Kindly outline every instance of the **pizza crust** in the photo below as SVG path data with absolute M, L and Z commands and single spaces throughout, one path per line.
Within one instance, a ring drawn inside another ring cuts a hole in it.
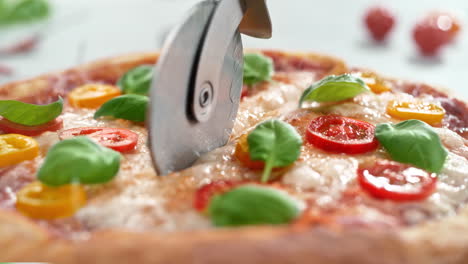
M 412 227 L 403 229 L 398 232 L 382 230 L 341 230 L 332 228 L 283 226 L 284 227 L 249 227 L 233 229 L 217 229 L 192 232 L 173 232 L 169 233 L 151 232 L 138 233 L 121 230 L 111 230 L 93 233 L 83 240 L 71 241 L 49 236 L 46 230 L 16 213 L 0 211 L 0 261 L 39 261 L 59 263 L 84 263 L 88 262 L 107 263 L 241 263 L 363 263 L 466 263 L 468 256 L 468 211 L 464 209 L 458 215 Z M 91 81 L 115 82 L 119 76 L 129 69 L 141 64 L 152 64 L 157 60 L 158 54 L 137 54 L 107 59 L 57 73 L 47 74 L 31 80 L 13 83 L 0 87 L 0 99 L 15 99 L 38 103 L 51 101 L 56 97 L 66 94 L 72 87 Z M 306 53 L 292 53 L 282 52 L 282 56 L 305 58 L 315 63 L 330 65 L 328 72 L 323 74 L 339 74 L 347 71 L 345 64 L 340 60 L 326 56 Z

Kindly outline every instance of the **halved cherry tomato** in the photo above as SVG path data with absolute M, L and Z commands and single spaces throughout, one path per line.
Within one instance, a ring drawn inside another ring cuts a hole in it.
M 405 120 L 412 119 L 417 119 L 425 122 L 431 125 L 439 124 L 445 116 L 445 111 L 442 107 L 435 104 L 423 102 L 406 102 L 390 101 L 387 107 L 387 113 L 393 117 Z
M 250 157 L 248 141 L 247 140 L 248 134 L 244 134 L 239 138 L 236 146 L 234 155 L 243 165 L 251 169 L 263 169 L 265 164 L 263 161 L 256 161 L 251 159 Z
M 5 134 L 0 136 L 0 167 L 4 167 L 16 164 L 21 162 L 25 160 L 30 160 L 35 158 L 39 153 L 39 146 L 36 140 L 30 137 L 22 135 L 16 134 Z
M 16 208 L 24 214 L 32 218 L 45 219 L 53 219 L 67 217 L 72 215 L 80 208 L 86 204 L 86 194 L 83 186 L 77 184 L 73 184 L 56 187 L 50 187 L 38 182 L 34 182 L 28 185 L 27 185 L 17 192 L 17 197 Z
M 72 106 L 82 108 L 97 108 L 109 100 L 120 95 L 121 95 L 121 91 L 118 87 L 110 85 L 100 84 L 89 84 L 75 88 L 69 93 L 68 98 L 69 101 Z
M 375 150 L 378 146 L 378 142 L 374 134 L 375 128 L 372 124 L 362 121 L 346 117 L 334 115 L 329 115 L 327 116 L 321 116 L 311 121 L 306 133 L 306 138 L 309 143 L 320 149 L 330 152 L 352 154 L 359 154 Z
M 416 201 L 425 199 L 433 193 L 436 186 L 437 178 L 435 174 L 426 171 L 412 166 L 391 161 L 381 161 L 376 162 L 371 168 L 362 168 L 358 169 L 358 181 L 362 188 L 373 196 L 377 198 L 394 200 L 395 201 Z
M 79 128 L 64 130 L 59 136 L 61 140 L 71 138 L 77 136 L 87 136 L 96 141 L 103 146 L 107 147 L 120 152 L 125 152 L 129 151 L 134 150 L 137 144 L 138 140 L 138 134 L 126 129 L 114 128 L 92 127 L 83 127 Z
M 47 131 L 57 131 L 63 127 L 63 120 L 59 117 L 47 123 L 41 125 L 35 126 L 28 126 L 17 124 L 6 119 L 0 116 L 0 130 L 6 133 L 20 134 L 28 136 L 37 136 Z
M 219 181 L 214 181 L 201 187 L 196 191 L 193 202 L 193 207 L 198 211 L 204 211 L 207 207 L 212 197 L 217 194 L 221 194 L 230 190 L 236 186 L 240 184 L 240 182 L 236 182 L 224 180 L 217 180 Z

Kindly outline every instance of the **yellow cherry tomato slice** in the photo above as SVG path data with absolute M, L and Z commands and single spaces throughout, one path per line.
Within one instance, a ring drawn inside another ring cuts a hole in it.
M 33 159 L 38 156 L 39 152 L 39 146 L 36 140 L 30 137 L 18 134 L 5 134 L 0 136 L 0 167 L 4 167 L 16 164 L 21 162 L 25 160 L 29 160 Z
M 387 107 L 387 113 L 393 117 L 400 119 L 406 120 L 411 119 L 417 119 L 425 122 L 431 125 L 435 125 L 440 123 L 444 117 L 445 111 L 440 105 L 424 102 L 406 102 L 390 101 Z
M 248 142 L 247 140 L 248 134 L 244 134 L 239 138 L 236 146 L 234 156 L 246 167 L 252 169 L 261 169 L 265 166 L 263 161 L 256 161 L 251 159 L 250 156 Z
M 390 91 L 391 89 L 386 85 L 382 82 L 377 82 L 377 81 L 374 83 L 365 83 L 368 85 L 372 92 L 378 94 Z
M 22 213 L 29 217 L 39 219 L 53 219 L 71 216 L 86 203 L 86 193 L 82 185 L 73 184 L 56 187 L 50 187 L 38 182 L 34 182 L 22 188 L 17 194 L 16 208 Z
M 121 95 L 121 91 L 118 87 L 110 85 L 98 84 L 90 84 L 82 86 L 76 88 L 69 93 L 68 98 L 69 101 L 72 106 L 80 108 L 90 108 L 94 109 L 99 107 L 106 102 L 111 99 L 120 95 Z
M 371 90 L 374 93 L 378 94 L 386 92 L 391 91 L 391 89 L 385 82 L 385 81 L 374 73 L 370 72 L 365 72 L 361 74 L 361 75 L 364 79 L 367 85 Z

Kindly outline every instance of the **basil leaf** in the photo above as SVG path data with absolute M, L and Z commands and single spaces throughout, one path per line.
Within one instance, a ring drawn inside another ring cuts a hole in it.
M 253 53 L 253 54 L 244 54 L 243 78 L 243 82 L 248 85 L 252 85 L 259 82 L 264 81 L 270 80 L 274 72 L 274 68 L 272 59 L 261 54 L 257 54 Z
M 418 120 L 407 120 L 394 125 L 389 123 L 376 125 L 375 136 L 394 160 L 399 162 L 411 164 L 430 172 L 439 173 L 443 167 L 448 153 L 448 151 L 444 148 L 438 135 L 430 125 Z
M 92 184 L 107 182 L 114 178 L 119 170 L 121 157 L 119 153 L 111 149 L 99 145 L 95 143 L 90 139 L 85 136 L 80 136 L 61 141 L 50 148 L 45 159 L 43 164 L 38 172 L 38 179 L 46 185 L 57 186 L 73 183 Z
M 232 226 L 255 225 L 268 224 L 275 225 L 288 223 L 294 219 L 299 215 L 300 211 L 298 204 L 284 192 L 271 188 L 253 185 L 246 185 L 234 189 L 226 193 L 213 197 L 209 205 L 208 211 L 212 221 L 215 226 Z
M 63 99 L 59 98 L 57 101 L 47 105 L 40 105 L 30 104 L 18 101 L 12 100 L 0 100 L 0 115 L 12 122 L 23 125 L 30 126 L 35 126 L 39 125 L 44 124 L 54 119 L 59 116 L 62 112 L 63 106 Z
M 149 91 L 151 85 L 153 74 L 153 67 L 149 65 L 142 65 L 134 68 L 130 70 L 121 77 L 118 81 L 118 86 L 122 89 L 123 93 L 130 94 L 134 94 L 147 95 Z
M 19 23 L 24 23 L 36 21 L 45 18 L 49 16 L 50 12 L 50 7 L 48 2 L 44 0 L 15 0 L 17 1 L 0 0 L 0 25 L 5 25 Z
M 248 141 L 250 157 L 254 160 L 260 160 L 265 161 L 265 165 L 262 177 L 262 182 L 268 181 L 271 171 L 275 167 L 280 167 L 287 166 L 296 161 L 299 156 L 302 143 L 302 139 L 293 126 L 279 120 L 268 120 L 258 125 L 248 136 L 247 141 Z
M 302 95 L 299 102 L 299 107 L 301 107 L 304 101 L 327 102 L 335 102 L 344 100 L 352 98 L 356 96 L 361 93 L 369 91 L 369 89 L 363 80 L 360 79 L 349 74 L 344 74 L 338 76 L 332 75 L 325 78 L 312 85 L 305 90 Z
M 137 122 L 144 122 L 146 115 L 147 107 L 149 99 L 147 96 L 131 94 L 127 94 L 112 99 L 103 104 L 95 113 L 94 117 L 95 119 L 102 116 L 110 116 L 115 118 L 119 118 Z

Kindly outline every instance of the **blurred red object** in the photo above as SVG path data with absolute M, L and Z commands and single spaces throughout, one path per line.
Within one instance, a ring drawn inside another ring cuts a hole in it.
M 38 43 L 40 39 L 38 35 L 33 35 L 12 45 L 8 47 L 0 49 L 0 55 L 3 54 L 9 55 L 14 54 L 20 53 L 27 52 L 35 48 Z
M 6 75 L 8 76 L 13 74 L 13 70 L 12 68 L 5 65 L 1 65 L 0 63 L 0 75 Z
M 367 28 L 374 40 L 379 41 L 384 41 L 392 29 L 395 23 L 395 17 L 389 9 L 382 7 L 372 7 L 366 12 L 364 20 Z
M 413 31 L 413 38 L 422 54 L 428 56 L 436 55 L 445 45 L 452 43 L 461 30 L 460 22 L 451 14 L 444 12 L 436 11 L 438 12 L 432 12 L 416 24 Z
M 436 25 L 440 28 L 449 32 L 450 34 L 450 42 L 454 41 L 459 34 L 461 30 L 461 25 L 460 20 L 459 20 L 452 14 L 448 12 L 438 11 L 434 11 L 429 14 L 425 19 L 429 23 Z

